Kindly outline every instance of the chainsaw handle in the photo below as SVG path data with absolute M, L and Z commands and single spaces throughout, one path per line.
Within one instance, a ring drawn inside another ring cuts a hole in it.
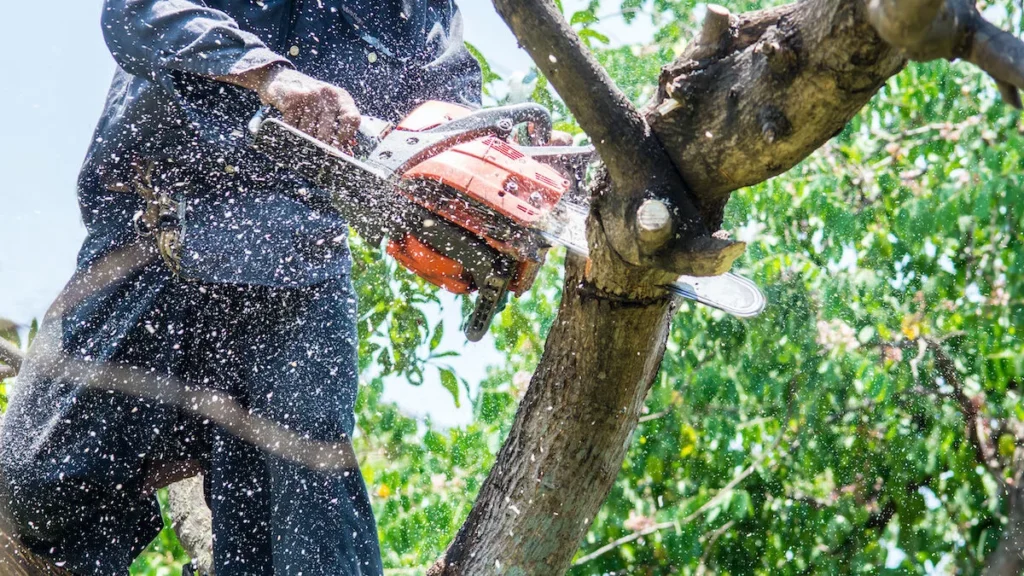
M 530 133 L 531 137 L 531 144 L 535 146 L 543 146 L 548 144 L 551 138 L 553 130 L 553 124 L 550 111 L 538 104 L 534 103 L 526 103 L 508 106 L 500 108 L 507 108 L 515 124 L 526 122 L 533 124 L 533 129 Z
M 363 116 L 357 129 L 353 136 L 354 141 L 351 147 L 351 154 L 357 157 L 364 157 L 374 150 L 379 144 L 383 134 L 392 126 L 387 121 L 368 116 Z M 270 106 L 262 106 L 248 123 L 247 127 L 251 136 L 256 137 L 264 121 L 271 118 L 282 120 L 281 114 L 274 108 Z
M 528 122 L 534 125 L 531 136 L 532 144 L 538 146 L 546 145 L 549 141 L 552 133 L 552 120 L 550 112 L 541 105 L 534 103 L 523 103 L 476 110 L 465 116 L 445 123 L 426 132 L 436 132 L 485 133 L 496 129 L 504 137 L 509 136 L 516 125 Z

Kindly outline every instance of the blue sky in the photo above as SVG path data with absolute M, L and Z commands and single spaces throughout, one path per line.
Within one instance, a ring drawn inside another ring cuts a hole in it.
M 77 173 L 102 106 L 115 65 L 102 39 L 99 23 L 101 0 L 63 0 L 56 3 L 7 2 L 4 17 L 9 24 L 0 38 L 0 68 L 5 76 L 0 85 L 3 136 L 0 140 L 0 317 L 24 324 L 41 316 L 72 273 L 77 251 L 84 234 L 74 193 Z M 486 0 L 462 0 L 467 39 L 479 48 L 500 75 L 529 70 L 531 61 Z M 407 385 L 391 386 L 388 394 L 416 413 L 430 413 L 440 424 L 467 422 L 470 416 L 467 405 L 456 411 L 450 396 L 433 379 L 419 389 Z M 491 343 L 487 341 L 475 345 L 474 353 L 452 363 L 460 375 L 475 383 L 482 377 L 486 364 L 500 360 Z M 653 33 L 648 19 L 640 18 L 634 26 L 625 26 L 619 18 L 609 17 L 601 29 L 617 44 L 645 40 Z M 459 335 L 455 315 L 446 312 L 446 348 L 466 351 L 467 342 Z M 567 12 L 585 5 L 585 0 L 564 1 Z M 608 15 L 615 12 L 615 2 L 606 2 Z M 454 304 L 446 308 L 459 313 Z

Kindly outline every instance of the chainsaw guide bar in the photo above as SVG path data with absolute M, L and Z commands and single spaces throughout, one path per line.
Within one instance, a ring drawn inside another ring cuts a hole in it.
M 292 196 L 316 209 L 337 210 L 363 239 L 374 246 L 387 239 L 387 252 L 405 267 L 430 282 L 456 294 L 478 293 L 475 307 L 464 328 L 468 340 L 478 341 L 485 335 L 495 314 L 503 307 L 509 292 L 520 295 L 530 288 L 550 247 L 560 245 L 581 256 L 587 257 L 586 224 L 590 206 L 581 190 L 588 165 L 594 158 L 593 147 L 545 146 L 552 130 L 549 111 L 532 103 L 477 110 L 440 102 L 425 102 L 396 126 L 365 116 L 350 154 L 329 145 L 261 112 L 248 124 L 253 147 L 285 169 L 296 173 L 329 195 L 329 200 L 299 189 Z M 767 302 L 755 283 L 731 273 L 713 277 L 682 276 L 666 288 L 673 293 L 739 317 L 756 316 Z M 507 141 L 516 126 L 525 123 L 532 127 L 533 146 L 521 146 Z

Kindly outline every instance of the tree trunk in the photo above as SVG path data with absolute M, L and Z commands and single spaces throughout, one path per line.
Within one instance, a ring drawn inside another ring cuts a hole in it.
M 1021 576 L 1024 572 L 1024 487 L 1018 486 L 1008 492 L 1007 497 L 1009 502 L 1007 522 L 1003 528 L 1003 532 L 997 549 L 989 556 L 984 576 Z
M 434 575 L 481 574 L 533 575 L 563 574 L 619 471 L 644 402 L 645 395 L 658 370 L 663 355 L 672 305 L 666 297 L 637 301 L 604 293 L 583 275 L 583 263 L 568 265 L 561 308 L 549 335 L 544 355 L 520 407 L 513 427 L 469 517 L 443 559 L 429 573 Z
M 577 266 L 568 266 L 563 301 L 540 363 L 505 443 L 468 519 L 449 549 L 430 571 L 432 575 L 523 574 L 563 574 L 618 473 L 648 386 L 664 353 L 668 305 L 657 300 L 658 275 L 626 239 L 616 237 L 634 230 L 621 206 L 635 206 L 652 193 L 636 190 L 644 175 L 621 175 L 649 166 L 649 149 L 662 148 L 688 185 L 685 191 L 698 206 L 703 230 L 717 230 L 730 192 L 786 171 L 836 134 L 905 62 L 902 50 L 917 49 L 944 33 L 957 39 L 928 52 L 929 58 L 952 58 L 972 51 L 970 31 L 983 28 L 972 4 L 951 0 L 920 0 L 937 4 L 918 25 L 932 28 L 920 34 L 897 38 L 899 48 L 880 39 L 874 27 L 901 16 L 915 16 L 921 2 L 879 6 L 880 0 L 813 0 L 733 18 L 723 9 L 710 9 L 701 38 L 661 74 L 659 95 L 642 113 L 652 130 L 636 132 L 633 110 L 590 57 L 548 0 L 494 0 L 495 6 L 589 134 L 602 155 L 615 154 L 615 165 L 593 190 L 594 206 L 588 233 L 593 261 L 584 275 Z M 1024 45 L 999 37 L 1011 62 Z M 661 270 L 678 272 L 679 262 L 663 257 Z M 986 70 L 1000 67 L 978 58 Z M 692 259 L 692 252 L 672 247 Z

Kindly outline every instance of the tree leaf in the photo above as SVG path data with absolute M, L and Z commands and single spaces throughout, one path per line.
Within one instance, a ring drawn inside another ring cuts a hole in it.
M 431 351 L 435 350 L 439 345 L 443 337 L 444 329 L 443 320 L 438 322 L 435 328 L 429 345 Z
M 27 344 L 30 345 L 34 340 L 38 332 L 39 328 L 38 319 L 33 319 L 32 323 L 31 323 L 27 338 Z
M 571 18 L 570 23 L 572 25 L 579 25 L 577 24 L 588 25 L 597 23 L 599 20 L 595 13 L 589 10 L 582 10 L 574 13 Z
M 596 31 L 590 28 L 584 28 L 578 32 L 579 37 L 589 44 L 591 40 L 603 44 L 609 44 L 610 40 L 607 36 Z
M 464 42 L 465 46 L 470 53 L 478 62 L 481 68 L 482 82 L 486 92 L 486 87 L 493 82 L 502 80 L 502 77 L 493 70 L 488 61 L 481 51 L 469 42 Z
M 440 379 L 443 387 L 451 393 L 455 404 L 456 408 L 460 407 L 459 391 L 458 380 L 453 371 L 445 368 L 439 368 Z

